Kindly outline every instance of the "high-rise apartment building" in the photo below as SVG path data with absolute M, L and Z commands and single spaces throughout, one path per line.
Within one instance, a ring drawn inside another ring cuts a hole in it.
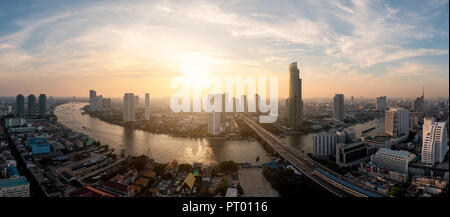
M 385 132 L 394 138 L 405 135 L 407 136 L 409 133 L 409 127 L 410 121 L 409 114 L 409 110 L 400 108 L 392 108 L 394 109 L 387 110 L 385 113 Z
M 24 96 L 22 94 L 18 94 L 16 97 L 16 115 L 19 116 L 23 116 L 24 114 Z
M 39 97 L 39 114 L 40 116 L 44 116 L 46 114 L 47 110 L 47 99 L 45 94 L 40 94 Z
M 135 98 L 133 93 L 125 93 L 123 100 L 123 121 L 127 122 L 131 122 L 135 121 L 135 105 L 134 100 Z
M 147 93 L 145 95 L 145 120 L 150 120 L 150 95 L 151 94 Z
M 96 95 L 96 91 L 94 90 L 90 90 L 89 93 L 90 99 L 89 97 L 90 101 L 90 106 L 93 106 L 95 99 Z
M 220 134 L 221 132 L 221 112 L 212 111 L 208 113 L 208 133 L 209 135 L 216 136 Z M 214 94 L 209 95 L 209 97 L 211 99 L 211 103 L 210 101 L 211 104 L 214 99 Z M 219 95 L 222 96 L 222 94 Z
M 422 164 L 426 165 L 431 167 L 437 163 L 441 163 L 444 159 L 448 149 L 447 141 L 448 139 L 446 122 L 436 122 L 435 119 L 428 117 L 424 119 L 423 130 L 422 158 Z
M 302 89 L 302 80 L 299 76 L 299 70 L 297 66 L 297 62 L 294 62 L 289 65 L 290 76 L 289 89 L 289 102 L 288 115 L 290 123 L 291 126 L 297 128 L 297 130 L 300 126 L 303 118 L 303 112 Z
M 386 96 L 379 96 L 381 97 L 377 97 L 376 110 L 380 111 L 384 111 L 388 109 L 387 104 Z
M 424 114 L 425 110 L 424 92 L 424 88 L 423 91 L 422 96 L 416 98 L 416 99 L 413 103 L 413 110 L 414 112 L 418 112 Z
M 27 97 L 28 111 L 28 115 L 30 116 L 34 115 L 35 111 L 36 103 L 36 97 L 32 94 L 31 94 Z
M 334 120 L 339 122 L 343 122 L 344 118 L 344 95 L 342 94 L 336 94 L 333 99 L 333 118 Z

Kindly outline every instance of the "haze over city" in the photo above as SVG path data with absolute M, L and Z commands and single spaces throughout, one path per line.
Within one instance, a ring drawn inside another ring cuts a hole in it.
M 179 2 L 154 1 L 2 1 L 0 7 L 0 95 L 7 96 L 43 92 L 53 96 L 85 96 L 89 89 L 93 88 L 111 97 L 121 97 L 126 92 L 151 92 L 153 97 L 168 97 L 175 91 L 168 88 L 173 77 L 183 75 L 199 78 L 207 76 L 278 76 L 280 84 L 286 84 L 289 79 L 288 66 L 290 62 L 298 61 L 303 84 L 303 97 L 331 97 L 336 93 L 342 93 L 348 96 L 373 97 L 383 95 L 394 97 L 413 97 L 421 95 L 423 85 L 428 97 L 448 97 L 449 87 L 449 64 L 448 1 L 412 1 L 401 2 L 367 1 L 188 1 Z M 279 85 L 279 97 L 288 97 L 288 85 Z

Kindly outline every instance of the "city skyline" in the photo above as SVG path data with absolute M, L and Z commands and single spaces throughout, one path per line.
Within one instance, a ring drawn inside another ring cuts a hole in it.
M 244 4 L 209 1 L 189 1 L 175 4 L 169 1 L 124 2 L 50 2 L 43 1 L 36 3 L 0 2 L 0 92 L 6 96 L 15 96 L 21 92 L 26 97 L 29 93 L 44 92 L 50 96 L 64 97 L 81 96 L 93 88 L 112 97 L 120 97 L 127 92 L 143 93 L 149 91 L 153 98 L 167 97 L 177 90 L 168 89 L 171 79 L 176 76 L 183 75 L 193 78 L 212 76 L 278 76 L 280 84 L 288 84 L 290 76 L 285 66 L 292 62 L 298 61 L 303 81 L 302 92 L 303 98 L 331 97 L 336 93 L 352 96 L 376 97 L 380 96 L 397 97 L 416 97 L 421 95 L 423 85 L 427 91 L 425 98 L 448 97 L 448 56 L 448 1 L 415 2 L 415 8 L 406 3 L 364 2 L 298 2 L 284 1 L 276 5 L 272 2 L 250 2 Z M 289 94 L 288 85 L 280 85 L 279 98 L 287 98 Z

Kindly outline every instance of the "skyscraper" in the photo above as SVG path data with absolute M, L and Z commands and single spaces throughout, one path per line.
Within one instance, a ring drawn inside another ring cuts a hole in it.
M 146 93 L 145 96 L 145 120 L 150 120 L 150 100 L 149 96 L 150 97 L 149 93 Z
M 377 97 L 376 110 L 380 111 L 384 111 L 387 110 L 388 106 L 387 108 L 386 96 L 379 96 L 381 97 Z
M 441 163 L 443 161 L 448 150 L 447 139 L 447 129 L 446 122 L 437 122 L 432 118 L 428 117 L 424 119 L 423 130 L 423 134 L 422 157 L 422 164 L 426 165 L 431 167 L 437 163 Z
M 44 116 L 46 114 L 47 108 L 46 95 L 44 94 L 40 94 L 39 97 L 39 114 L 40 116 Z
M 90 90 L 89 94 L 90 98 L 90 106 L 92 107 L 94 104 L 96 96 L 96 91 L 94 90 Z
M 22 94 L 18 94 L 16 97 L 16 115 L 19 116 L 23 116 L 24 114 L 24 96 Z
M 131 122 L 135 121 L 135 109 L 134 94 L 132 93 L 125 93 L 123 101 L 123 121 L 127 122 Z
M 335 121 L 342 122 L 344 118 L 344 95 L 342 94 L 336 94 L 333 99 L 333 118 Z
M 393 109 L 387 110 L 385 113 L 385 132 L 395 138 L 404 135 L 408 135 L 409 133 L 409 125 L 410 121 L 409 114 L 409 110 L 400 108 L 395 108 Z
M 215 136 L 219 135 L 221 132 L 221 112 L 211 111 L 213 112 L 208 113 L 208 134 Z M 212 100 L 211 101 L 210 103 L 213 103 L 214 98 L 212 95 L 214 94 L 212 94 L 208 97 Z M 220 94 L 221 97 L 224 94 Z
M 303 112 L 302 89 L 302 81 L 300 77 L 299 76 L 299 70 L 297 67 L 297 62 L 294 62 L 289 65 L 290 76 L 289 89 L 289 104 L 288 115 L 290 123 L 291 126 L 297 128 L 297 129 L 300 127 L 303 116 Z
M 36 101 L 36 97 L 32 94 L 31 94 L 27 97 L 28 111 L 28 115 L 30 116 L 34 115 L 35 111 Z
M 416 99 L 413 104 L 413 111 L 416 112 L 424 113 L 425 111 L 424 93 L 424 89 L 423 87 L 423 92 L 422 96 L 416 98 Z

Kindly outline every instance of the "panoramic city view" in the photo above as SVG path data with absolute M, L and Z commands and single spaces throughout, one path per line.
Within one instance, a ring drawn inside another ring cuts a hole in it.
M 135 197 L 230 198 L 280 198 L 287 197 L 308 198 L 375 197 L 392 198 L 447 197 L 449 178 L 449 5 L 448 1 L 213 1 L 176 1 L 162 0 L 140 1 L 0 1 L 0 197 Z M 176 209 L 185 212 L 214 212 L 231 208 L 233 204 L 203 206 L 188 201 Z M 255 202 L 252 212 L 270 209 L 271 204 Z

